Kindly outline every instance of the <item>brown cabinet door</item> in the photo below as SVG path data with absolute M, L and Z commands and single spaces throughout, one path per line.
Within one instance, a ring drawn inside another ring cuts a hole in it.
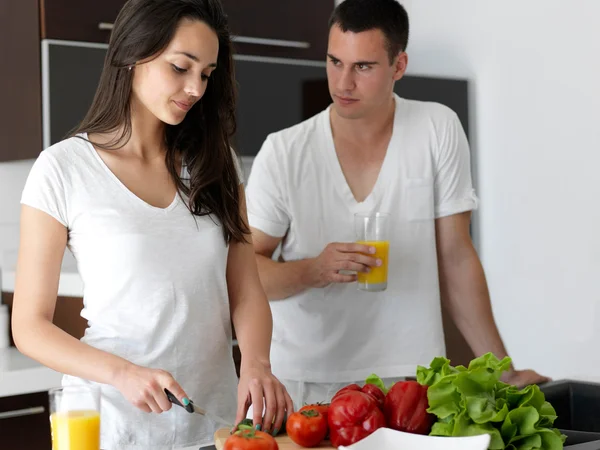
M 39 393 L 0 398 L 0 447 L 4 449 L 35 450 L 51 450 L 51 436 L 49 418 L 48 395 L 44 392 Z
M 303 59 L 325 59 L 327 36 L 327 22 L 334 5 L 333 0 L 221 0 L 230 19 L 231 32 L 236 36 L 236 48 L 239 53 L 266 56 L 287 57 Z M 41 38 L 108 43 L 110 31 L 109 25 L 114 22 L 126 0 L 107 0 L 86 2 L 81 0 L 41 0 Z
M 92 1 L 74 0 L 40 0 L 41 15 L 40 22 L 42 39 L 55 39 L 75 41 L 107 43 L 110 36 L 110 27 L 114 22 L 119 12 L 127 0 L 96 0 Z
M 40 52 L 39 33 L 39 18 L 37 2 L 20 0 L 0 0 L 0 58 L 2 62 L 0 73 L 0 134 L 2 138 L 0 144 L 0 162 L 33 158 L 37 156 L 42 149 L 41 100 Z
M 225 10 L 229 17 L 229 22 L 237 53 L 251 55 L 317 60 L 325 60 L 328 35 L 327 23 L 334 6 L 334 0 L 222 0 Z

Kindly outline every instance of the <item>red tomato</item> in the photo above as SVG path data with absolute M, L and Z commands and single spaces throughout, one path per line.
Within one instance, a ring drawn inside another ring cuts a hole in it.
M 314 409 L 307 409 L 307 410 L 295 412 L 289 416 L 286 425 L 286 431 L 289 437 L 297 444 L 304 447 L 314 447 L 320 444 L 326 436 L 328 430 L 326 418 L 318 411 Z
M 223 450 L 279 450 L 278 444 L 270 434 L 260 431 L 249 429 L 244 429 L 236 432 L 229 437 L 224 443 Z
M 311 404 L 303 406 L 299 411 L 300 412 L 312 409 L 316 410 L 324 416 L 326 423 L 327 421 L 327 417 L 330 404 L 328 403 L 317 403 L 315 404 Z

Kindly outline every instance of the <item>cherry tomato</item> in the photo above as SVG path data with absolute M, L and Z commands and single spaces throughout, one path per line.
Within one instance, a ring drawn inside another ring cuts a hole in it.
M 223 450 L 279 450 L 278 444 L 270 434 L 264 432 L 251 429 L 240 429 L 230 436 L 224 443 Z
M 320 444 L 326 436 L 328 429 L 327 422 L 324 416 L 318 411 L 314 409 L 306 409 L 308 410 L 295 412 L 289 416 L 286 426 L 286 431 L 291 440 L 297 444 L 304 447 L 314 447 Z

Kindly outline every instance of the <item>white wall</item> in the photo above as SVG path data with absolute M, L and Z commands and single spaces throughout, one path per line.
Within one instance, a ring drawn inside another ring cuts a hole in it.
M 409 47 L 409 73 L 416 74 L 466 77 L 472 80 L 472 118 L 474 133 L 472 145 L 477 168 L 476 182 L 481 200 L 481 208 L 478 214 L 480 251 L 487 275 L 499 328 L 518 367 L 531 366 L 556 378 L 577 374 L 600 377 L 600 292 L 597 281 L 600 277 L 600 182 L 596 179 L 600 162 L 600 133 L 598 123 L 600 104 L 600 30 L 597 26 L 600 2 L 593 0 L 507 0 L 500 2 L 473 0 L 418 0 L 410 4 L 412 31 Z

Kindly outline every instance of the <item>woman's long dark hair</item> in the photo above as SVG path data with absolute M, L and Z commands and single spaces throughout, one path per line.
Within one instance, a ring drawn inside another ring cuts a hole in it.
M 212 215 L 221 222 L 226 243 L 234 242 L 247 242 L 248 226 L 240 213 L 240 181 L 236 168 L 235 156 L 230 147 L 230 140 L 236 129 L 235 110 L 236 99 L 232 50 L 226 15 L 219 0 L 129 0 L 120 11 L 112 31 L 108 50 L 98 88 L 91 106 L 84 120 L 71 134 L 86 133 L 108 133 L 123 128 L 122 134 L 105 145 L 94 144 L 103 149 L 110 150 L 119 148 L 126 144 L 131 136 L 132 128 L 130 115 L 133 71 L 128 69 L 137 62 L 157 56 L 167 47 L 182 19 L 200 20 L 212 28 L 218 36 L 219 46 L 217 68 L 212 74 L 203 97 L 189 111 L 181 124 L 166 126 L 165 139 L 167 150 L 165 162 L 180 194 L 189 198 L 188 209 L 195 216 Z M 179 157 L 190 175 L 189 185 L 184 183 L 177 169 Z

